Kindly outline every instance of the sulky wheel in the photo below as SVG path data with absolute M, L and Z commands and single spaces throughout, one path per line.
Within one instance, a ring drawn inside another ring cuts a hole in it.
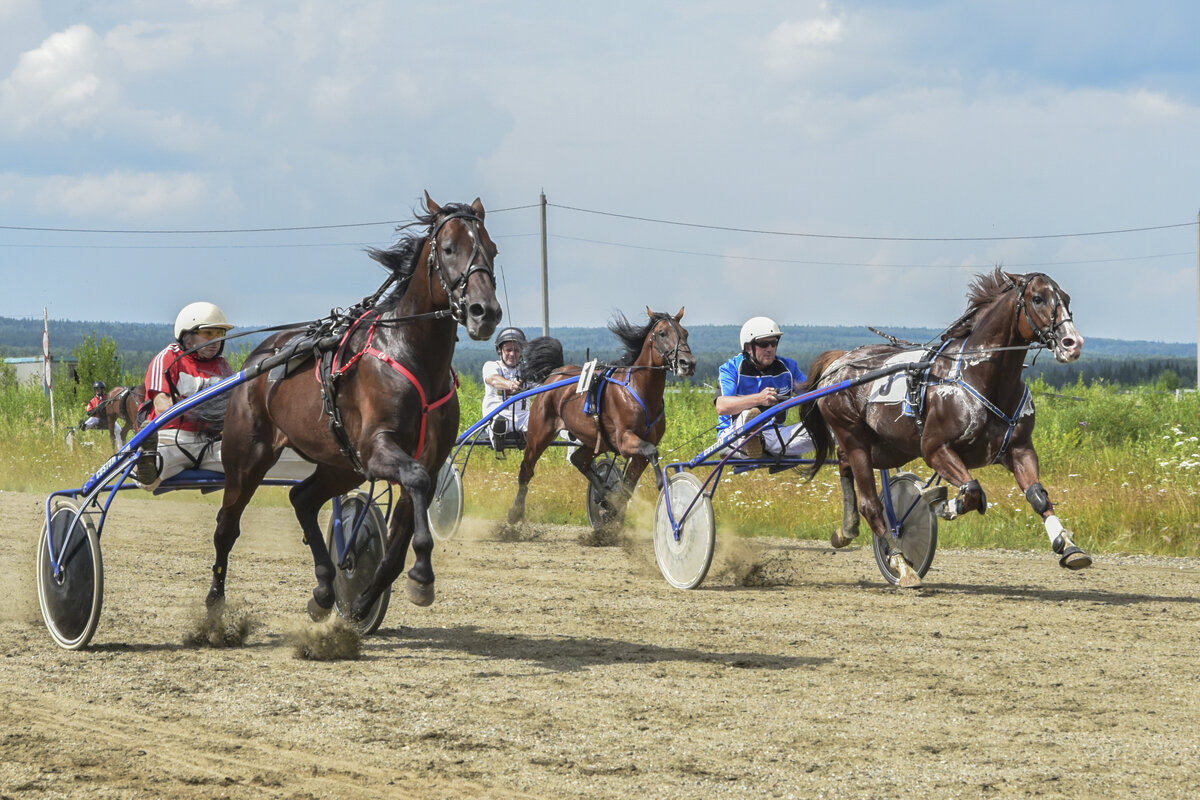
M 90 512 L 79 515 L 80 503 L 64 496 L 53 499 L 49 525 L 44 527 L 39 538 L 37 560 L 37 582 L 39 602 L 46 626 L 57 644 L 68 650 L 77 650 L 86 646 L 95 632 L 101 612 L 103 596 L 103 570 L 99 536 Z M 58 564 L 57 573 L 54 566 L 56 560 Z
M 902 552 L 919 576 L 924 577 L 933 562 L 937 544 L 937 518 L 932 508 L 921 496 L 924 481 L 913 473 L 901 472 L 891 476 L 888 487 L 891 494 L 892 507 L 897 518 L 903 520 L 899 537 Z M 888 565 L 889 546 L 887 540 L 878 536 L 873 536 L 873 548 L 876 562 L 885 579 L 892 585 L 899 585 L 900 576 Z
M 359 516 L 365 516 L 351 544 L 345 548 L 345 555 L 338 549 L 334 534 L 334 523 L 331 518 L 327 535 L 327 545 L 336 566 L 336 573 L 333 584 L 337 611 L 343 618 L 349 619 L 350 605 L 372 579 L 386 551 L 386 525 L 383 513 L 366 492 L 358 491 L 343 496 L 341 503 L 342 531 L 343 542 L 349 542 Z M 381 593 L 364 618 L 352 623 L 364 635 L 373 633 L 382 622 L 388 607 L 391 590 L 390 586 Z
M 460 469 L 449 459 L 442 467 L 438 473 L 434 495 L 429 505 L 427 517 L 432 534 L 436 542 L 445 542 L 453 537 L 461 522 L 464 509 L 464 496 L 462 475 Z
M 625 510 L 619 499 L 622 471 L 613 455 L 607 454 L 593 461 L 592 468 L 605 488 L 601 492 L 592 481 L 588 482 L 586 503 L 588 520 L 594 530 L 602 530 L 622 523 Z
M 692 473 L 680 472 L 667 477 L 667 484 L 659 496 L 655 511 L 654 541 L 656 560 L 664 577 L 671 586 L 682 589 L 693 589 L 703 581 L 711 564 L 715 547 L 715 517 L 710 497 L 704 493 L 702 482 Z M 679 529 L 677 536 L 667 512 L 667 494 L 669 488 L 671 512 Z

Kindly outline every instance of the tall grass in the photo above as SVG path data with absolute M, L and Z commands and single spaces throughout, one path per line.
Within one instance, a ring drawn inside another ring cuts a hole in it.
M 1200 556 L 1200 397 L 1194 392 L 1179 394 L 1098 384 L 1075 386 L 1053 392 L 1042 382 L 1033 382 L 1038 418 L 1034 439 L 1041 461 L 1041 477 L 1061 517 L 1081 546 L 1095 552 Z M 107 433 L 90 433 L 76 440 L 92 442 L 69 453 L 61 439 L 65 428 L 77 422 L 86 399 L 65 392 L 56 396 L 57 436 L 50 433 L 48 400 L 38 387 L 4 387 L 0 395 L 0 489 L 39 492 L 79 486 L 109 455 Z M 773 475 L 760 471 L 722 477 L 715 500 L 716 517 L 722 532 L 824 539 L 840 524 L 842 504 L 836 470 L 826 466 L 811 483 L 792 470 Z M 946 546 L 1046 549 L 1045 529 L 1005 469 L 995 466 L 974 471 L 988 496 L 989 511 L 940 524 L 939 537 Z M 532 522 L 584 523 L 586 482 L 566 461 L 562 448 L 553 448 L 542 457 L 529 493 L 528 517 Z M 715 440 L 711 388 L 669 385 L 667 434 L 660 447 L 665 461 L 687 461 Z M 465 478 L 468 515 L 500 520 L 514 496 L 521 452 L 509 451 L 502 460 L 481 447 L 472 455 Z M 639 486 L 628 517 L 631 525 L 650 528 L 657 491 L 648 475 Z M 461 386 L 462 430 L 479 419 L 483 386 L 467 377 Z M 282 492 L 265 492 L 261 502 L 284 503 Z M 925 477 L 930 471 L 918 461 L 908 468 Z

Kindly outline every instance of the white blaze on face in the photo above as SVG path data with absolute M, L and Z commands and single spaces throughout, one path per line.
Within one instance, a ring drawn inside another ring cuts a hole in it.
M 1073 321 L 1067 320 L 1058 329 L 1058 336 L 1054 352 L 1056 359 L 1062 363 L 1069 363 L 1078 359 L 1082 353 L 1084 338 L 1078 331 Z

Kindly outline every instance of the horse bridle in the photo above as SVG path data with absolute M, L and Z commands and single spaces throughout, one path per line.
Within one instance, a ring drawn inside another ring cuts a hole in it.
M 496 286 L 494 268 L 489 257 L 480 244 L 479 225 L 481 221 L 475 214 L 461 212 L 446 215 L 440 220 L 429 235 L 430 249 L 428 263 L 430 274 L 436 274 L 441 285 L 449 300 L 451 315 L 460 324 L 466 325 L 467 291 L 469 281 L 473 274 L 481 271 L 488 277 L 494 290 Z M 453 219 L 461 219 L 471 230 L 473 247 L 468 258 L 469 266 L 452 282 L 448 281 L 437 238 L 443 226 Z M 482 263 L 476 263 L 476 254 L 483 255 Z
M 1017 322 L 1023 313 L 1037 341 L 1049 348 L 1054 349 L 1059 345 L 1059 328 L 1067 322 L 1073 322 L 1069 306 L 1062 298 L 1059 288 L 1049 277 L 1041 273 L 1028 274 L 1019 285 L 1009 279 L 1009 286 L 1016 290 Z M 1044 327 L 1038 325 L 1026 306 L 1025 291 L 1035 277 L 1042 277 L 1048 282 L 1055 297 L 1050 314 L 1050 323 Z M 1066 310 L 1063 319 L 1057 320 L 1060 308 Z
M 669 354 L 658 347 L 657 341 L 654 345 L 655 351 L 661 356 L 666 363 L 666 367 L 672 371 L 678 373 L 678 362 L 681 346 L 682 348 L 684 338 L 678 321 L 669 316 L 663 316 L 659 320 L 668 322 L 674 331 L 676 340 L 674 350 Z M 656 323 L 651 330 L 651 334 L 657 326 Z

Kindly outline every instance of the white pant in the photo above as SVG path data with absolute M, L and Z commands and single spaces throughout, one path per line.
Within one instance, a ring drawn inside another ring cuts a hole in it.
M 159 430 L 159 443 L 160 475 L 154 483 L 141 486 L 152 491 L 164 480 L 173 477 L 183 471 L 195 468 L 224 473 L 221 457 L 221 440 L 217 439 L 209 445 L 210 437 L 205 435 L 173 428 Z M 315 471 L 315 465 L 305 460 L 290 448 L 284 448 L 278 460 L 267 473 L 266 478 L 303 480 Z M 200 464 L 195 463 L 194 458 L 200 458 Z
M 757 431 L 763 436 L 764 451 L 772 455 L 782 455 L 794 458 L 802 457 L 815 449 L 809 434 L 800 423 L 778 426 L 773 423 L 768 423 Z M 730 437 L 733 431 L 742 430 L 744 425 L 752 418 L 749 410 L 735 416 L 730 427 L 722 434 L 722 441 Z M 745 457 L 743 453 L 739 453 L 740 457 Z
M 175 428 L 165 428 L 158 431 L 158 454 L 160 470 L 158 478 L 152 484 L 140 484 L 144 489 L 153 490 L 164 480 L 172 477 L 185 470 L 195 468 L 223 472 L 220 439 L 212 440 L 210 436 Z

